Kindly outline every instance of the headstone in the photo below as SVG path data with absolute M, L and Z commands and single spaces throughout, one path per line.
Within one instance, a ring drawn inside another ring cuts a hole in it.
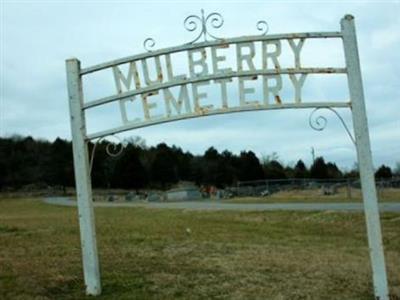
M 128 202 L 132 202 L 130 201 L 136 200 L 136 193 L 132 192 L 130 192 L 125 196 L 125 200 Z
M 271 193 L 269 189 L 266 189 L 261 192 L 261 196 L 266 197 L 264 196 L 269 196 Z
M 162 199 L 163 198 L 159 195 L 161 194 L 149 192 L 148 196 L 147 197 L 147 201 L 152 202 L 160 202 Z
M 322 195 L 333 195 L 337 193 L 337 187 L 333 185 L 331 186 L 322 186 L 321 193 L 322 191 Z
M 168 190 L 166 193 L 166 201 L 189 201 L 198 200 L 202 199 L 202 194 L 197 186 L 189 184 L 186 183 L 186 184 L 176 188 Z

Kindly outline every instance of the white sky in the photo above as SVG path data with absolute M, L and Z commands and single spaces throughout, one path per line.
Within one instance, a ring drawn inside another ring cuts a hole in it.
M 1 1 L 1 55 L 0 136 L 18 134 L 53 140 L 57 136 L 70 139 L 69 115 L 66 90 L 65 69 L 65 58 L 78 57 L 84 67 L 118 58 L 143 52 L 142 42 L 148 37 L 156 39 L 156 49 L 189 42 L 195 35 L 184 30 L 182 23 L 186 16 L 200 13 L 200 8 L 204 9 L 206 14 L 215 11 L 221 13 L 224 18 L 224 27 L 213 31 L 218 37 L 229 37 L 258 34 L 255 25 L 258 20 L 266 20 L 269 25 L 269 33 L 321 31 L 340 31 L 340 18 L 347 14 L 355 15 L 373 155 L 375 165 L 386 164 L 394 166 L 400 159 L 400 1 L 357 2 L 353 1 L 327 1 L 322 5 L 317 2 L 269 1 L 224 2 L 220 1 L 143 2 L 121 1 Z M 276 151 L 284 162 L 289 163 L 301 158 L 309 163 L 311 159 L 310 149 L 314 147 L 317 155 L 321 155 L 343 167 L 351 167 L 355 160 L 355 150 L 340 123 L 332 113 L 324 113 L 328 120 L 327 128 L 321 132 L 314 131 L 308 125 L 309 110 L 279 110 L 208 117 L 159 125 L 121 134 L 122 138 L 139 134 L 150 146 L 162 142 L 179 146 L 194 153 L 203 153 L 209 146 L 214 146 L 219 150 L 227 149 L 237 153 L 241 150 L 251 150 L 260 156 Z M 327 101 L 340 97 L 343 91 L 340 81 L 311 81 L 303 92 L 305 97 L 321 97 Z M 326 44 L 311 45 L 308 51 L 309 62 L 320 62 L 333 58 L 332 62 L 343 61 L 340 44 Z M 99 113 L 93 126 L 108 124 L 107 112 Z M 350 127 L 352 126 L 349 111 L 339 110 Z M 101 81 L 92 88 L 96 92 L 103 91 L 105 82 Z M 215 85 L 210 85 L 210 96 L 220 88 Z M 230 96 L 237 97 L 234 89 L 230 89 Z M 186 63 L 177 61 L 176 66 Z

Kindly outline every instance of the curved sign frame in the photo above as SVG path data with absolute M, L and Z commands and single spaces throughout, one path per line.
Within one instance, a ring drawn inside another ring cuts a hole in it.
M 362 190 L 373 276 L 375 299 L 388 299 L 388 289 L 377 198 L 362 82 L 354 20 L 354 16 L 346 15 L 341 21 L 341 31 L 331 32 L 298 33 L 266 35 L 267 24 L 263 21 L 257 23 L 257 28 L 264 32 L 259 35 L 222 39 L 215 37 L 207 27 L 220 28 L 224 22 L 220 14 L 215 13 L 205 16 L 203 10 L 200 16 L 191 15 L 183 22 L 188 31 L 198 31 L 198 35 L 192 42 L 179 46 L 152 51 L 148 48 L 154 45 L 154 40 L 148 38 L 144 43 L 147 53 L 127 57 L 85 68 L 81 68 L 79 60 L 75 58 L 66 61 L 71 127 L 73 142 L 74 165 L 83 261 L 84 277 L 87 295 L 99 295 L 101 291 L 100 273 L 96 239 L 88 147 L 88 142 L 121 132 L 162 123 L 203 116 L 248 111 L 282 109 L 326 108 L 330 109 L 347 107 L 351 110 Z M 301 98 L 301 89 L 307 74 L 347 74 L 350 99 L 337 102 L 304 102 Z M 302 68 L 300 62 L 300 51 L 306 39 L 342 39 L 345 58 L 345 68 Z M 85 114 L 88 110 L 112 102 L 119 102 L 122 125 L 87 134 Z M 89 101 L 84 101 L 82 78 L 86 75 L 108 69 L 112 71 L 117 92 L 113 95 Z M 199 86 L 211 82 L 219 83 L 221 91 L 221 107 L 217 108 L 212 105 L 205 105 L 201 102 L 205 95 L 198 90 Z M 187 53 L 190 75 L 174 75 L 170 56 L 174 53 Z M 287 41 L 294 54 L 294 68 L 281 68 L 277 59 L 281 48 L 281 41 Z M 257 102 L 248 100 L 246 96 L 254 91 L 245 87 L 246 81 L 257 79 L 260 75 L 263 81 L 263 99 Z M 291 103 L 282 101 L 279 95 L 282 84 L 280 76 L 284 74 L 288 75 L 294 87 L 294 99 Z M 226 82 L 238 77 L 239 87 L 239 106 L 228 106 Z M 127 102 L 136 101 L 134 97 L 140 97 L 143 110 L 143 119 L 129 120 L 126 108 Z M 221 49 L 235 46 L 237 69 L 221 68 L 220 63 L 227 58 L 220 54 Z M 161 116 L 153 116 L 152 112 L 158 103 L 150 101 L 150 97 L 161 92 L 164 97 L 166 112 Z M 253 65 L 254 42 L 262 43 L 262 67 L 258 69 Z M 147 59 L 155 60 L 156 79 L 149 77 Z M 205 62 L 206 56 L 206 48 L 211 49 L 213 73 Z M 173 87 L 179 87 L 179 95 L 175 97 L 169 89 Z M 139 75 L 137 68 L 138 61 L 143 66 L 143 76 Z M 120 65 L 128 65 L 128 72 L 124 74 L 120 69 Z M 160 58 L 165 59 L 166 71 L 161 68 Z M 204 38 L 202 42 L 197 41 Z

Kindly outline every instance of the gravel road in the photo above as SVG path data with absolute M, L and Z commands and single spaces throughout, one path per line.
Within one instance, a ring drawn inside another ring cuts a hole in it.
M 186 202 L 128 202 L 122 203 L 98 202 L 94 202 L 94 207 L 133 207 L 156 208 L 184 209 L 191 210 L 226 210 L 249 211 L 262 211 L 285 210 L 308 211 L 321 211 L 325 210 L 334 211 L 363 211 L 363 203 L 276 203 L 244 204 L 224 203 L 213 201 L 188 201 Z M 49 204 L 67 206 L 76 206 L 76 201 L 70 199 L 65 197 L 52 197 L 44 199 L 44 202 Z M 381 212 L 400 212 L 400 203 L 389 202 L 385 203 L 380 203 L 379 206 Z

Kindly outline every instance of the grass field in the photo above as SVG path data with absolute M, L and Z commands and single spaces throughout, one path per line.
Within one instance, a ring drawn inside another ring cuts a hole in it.
M 96 208 L 98 243 L 101 262 L 103 293 L 99 299 L 373 299 L 371 274 L 363 213 L 304 212 L 207 212 L 176 210 L 161 210 L 138 208 Z M 81 265 L 81 257 L 76 208 L 46 205 L 37 199 L 1 199 L 0 204 L 0 299 L 85 299 Z M 382 215 L 384 242 L 391 293 L 394 299 L 400 299 L 400 214 L 386 213 Z

